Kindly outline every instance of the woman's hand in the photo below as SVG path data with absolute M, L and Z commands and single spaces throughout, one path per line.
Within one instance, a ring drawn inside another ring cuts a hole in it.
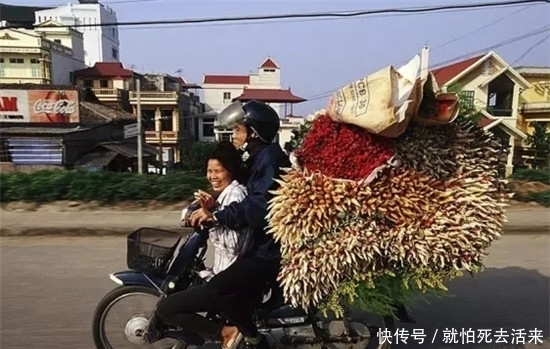
M 193 226 L 197 226 L 205 222 L 212 221 L 213 219 L 213 214 L 208 210 L 203 207 L 193 212 L 190 217 L 191 225 Z
M 202 208 L 209 210 L 213 209 L 216 205 L 216 203 L 212 195 L 201 190 L 198 190 L 198 191 L 194 193 L 196 201 L 197 200 L 198 200 Z

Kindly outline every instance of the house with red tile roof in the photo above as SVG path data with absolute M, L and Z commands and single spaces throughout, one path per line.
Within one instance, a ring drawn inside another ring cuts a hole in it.
M 148 144 L 161 148 L 164 161 L 168 166 L 181 160 L 181 148 L 192 138 L 198 140 L 193 123 L 196 114 L 204 114 L 204 105 L 197 94 L 189 91 L 191 89 L 197 89 L 201 86 L 187 83 L 182 77 L 165 74 L 139 74 L 117 62 L 98 62 L 92 67 L 75 71 L 73 75 L 76 85 L 80 87 L 88 87 L 92 89 L 99 100 L 103 103 L 112 107 L 129 111 L 137 115 L 138 96 L 143 123 L 145 139 Z M 140 93 L 136 90 L 138 80 L 141 84 Z
M 290 88 L 286 89 L 282 89 L 280 76 L 281 68 L 269 55 L 259 66 L 255 72 L 245 75 L 233 75 L 205 74 L 203 80 L 202 89 L 203 87 L 205 107 L 207 112 L 202 119 L 203 125 L 208 125 L 208 127 L 202 127 L 204 137 L 207 133 L 211 140 L 215 139 L 214 129 L 210 130 L 210 125 L 213 125 L 214 119 L 218 112 L 232 102 L 238 100 L 242 101 L 259 100 L 270 104 L 279 114 L 282 120 L 293 113 L 292 105 L 303 102 L 307 100 L 292 93 Z M 229 132 L 222 132 L 221 139 L 227 139 L 229 136 Z
M 481 112 L 482 118 L 478 123 L 486 130 L 490 130 L 507 141 L 512 148 L 506 164 L 506 174 L 510 175 L 513 170 L 514 147 L 526 139 L 527 135 L 518 127 L 518 122 L 520 110 L 520 95 L 523 90 L 530 88 L 531 84 L 496 53 L 492 51 L 482 55 L 473 57 L 432 70 L 438 85 L 443 91 L 459 89 L 461 98 L 466 99 L 469 105 L 473 106 Z
M 119 62 L 96 62 L 94 66 L 79 70 L 73 72 L 73 80 L 76 86 L 83 88 L 91 88 L 101 102 L 114 108 L 131 111 L 129 102 L 128 91 L 134 89 L 136 80 L 142 76 L 132 70 L 126 68 Z

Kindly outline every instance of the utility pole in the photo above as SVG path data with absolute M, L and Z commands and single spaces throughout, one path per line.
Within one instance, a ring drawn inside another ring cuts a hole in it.
M 137 113 L 138 135 L 137 143 L 138 149 L 137 148 L 138 161 L 138 173 L 143 175 L 143 135 L 142 122 L 141 99 L 141 82 L 139 78 L 136 81 L 137 105 Z
M 164 174 L 163 173 L 164 166 L 163 161 L 163 127 L 162 123 L 163 119 L 162 115 L 160 119 L 159 138 L 160 156 L 160 175 Z

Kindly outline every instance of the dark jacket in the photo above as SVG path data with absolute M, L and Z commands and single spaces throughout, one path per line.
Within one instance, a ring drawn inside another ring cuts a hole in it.
M 268 202 L 273 196 L 269 191 L 277 189 L 280 185 L 273 179 L 280 179 L 281 167 L 290 167 L 290 162 L 288 157 L 277 143 L 272 144 L 265 144 L 253 154 L 246 162 L 247 166 L 248 178 L 246 186 L 248 193 L 244 200 L 232 203 L 223 209 L 214 213 L 220 225 L 224 225 L 231 229 L 239 229 L 247 226 L 254 229 L 244 239 L 239 253 L 240 257 L 251 256 L 256 256 L 269 259 L 280 259 L 280 247 L 273 239 L 272 234 L 266 234 L 267 226 L 266 218 Z

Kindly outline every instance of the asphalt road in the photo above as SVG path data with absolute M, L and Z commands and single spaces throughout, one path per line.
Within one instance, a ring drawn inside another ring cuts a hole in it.
M 1 266 L 0 310 L 1 314 L 0 349 L 51 349 L 55 348 L 80 349 L 92 349 L 91 328 L 91 317 L 97 302 L 115 285 L 108 279 L 108 273 L 125 268 L 125 237 L 64 238 L 58 237 L 11 237 L 0 240 Z M 550 348 L 550 235 L 507 235 L 492 246 L 487 262 L 488 270 L 474 278 L 467 277 L 451 282 L 449 297 L 420 304 L 413 310 L 418 324 L 403 327 L 410 335 L 414 328 L 425 332 L 427 342 L 431 342 L 436 329 L 437 335 L 434 345 L 423 345 L 422 348 Z M 459 333 L 462 328 L 475 330 L 490 329 L 494 335 L 501 327 L 509 334 L 514 330 L 525 329 L 527 344 L 530 330 L 542 330 L 544 342 L 541 346 L 512 344 L 511 337 L 506 338 L 507 343 L 482 343 L 476 337 L 475 344 L 443 344 L 443 333 L 444 329 L 455 330 Z M 418 347 L 410 343 L 415 341 L 409 338 L 409 345 L 397 345 L 396 348 Z

